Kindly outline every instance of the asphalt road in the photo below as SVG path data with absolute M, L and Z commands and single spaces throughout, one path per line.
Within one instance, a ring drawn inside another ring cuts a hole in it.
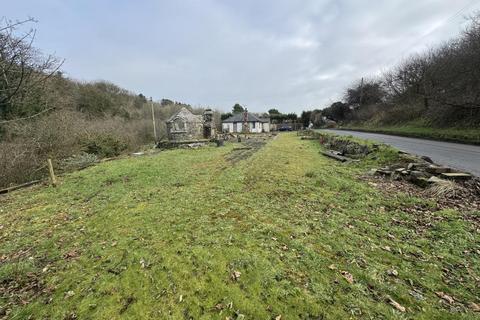
M 381 134 L 342 130 L 330 130 L 324 130 L 341 135 L 350 135 L 361 138 L 378 141 L 392 146 L 400 150 L 415 154 L 421 156 L 425 155 L 431 158 L 435 163 L 447 166 L 471 173 L 480 177 L 480 146 L 468 145 L 464 144 L 436 141 Z

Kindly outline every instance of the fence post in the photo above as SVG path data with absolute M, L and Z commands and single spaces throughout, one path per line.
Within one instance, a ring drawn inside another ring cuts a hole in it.
M 52 161 L 50 158 L 47 159 L 49 171 L 51 182 L 54 188 L 57 184 L 56 178 L 54 172 Z

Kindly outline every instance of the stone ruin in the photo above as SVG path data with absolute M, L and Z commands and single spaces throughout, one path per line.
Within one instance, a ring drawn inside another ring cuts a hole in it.
M 184 107 L 172 116 L 166 121 L 167 133 L 168 139 L 175 142 L 199 140 L 206 139 L 212 139 L 215 135 L 215 125 L 213 117 L 213 111 L 210 109 L 206 109 L 201 116 L 194 114 L 188 109 Z

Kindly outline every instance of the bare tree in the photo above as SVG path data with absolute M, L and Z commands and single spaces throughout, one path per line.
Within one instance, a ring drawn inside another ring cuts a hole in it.
M 344 100 L 347 105 L 352 106 L 356 106 L 373 104 L 377 104 L 382 102 L 385 98 L 385 92 L 380 81 L 376 80 L 366 79 L 367 80 L 358 81 L 352 84 L 346 91 L 344 95 Z
M 39 101 L 45 96 L 39 93 L 46 85 L 48 81 L 59 69 L 63 62 L 52 55 L 44 55 L 32 46 L 35 39 L 36 30 L 30 27 L 26 31 L 23 29 L 36 22 L 32 17 L 21 21 L 10 21 L 3 17 L 0 21 L 0 117 L 5 120 L 1 122 L 18 120 L 24 118 L 30 118 L 45 112 L 50 109 L 45 101 Z

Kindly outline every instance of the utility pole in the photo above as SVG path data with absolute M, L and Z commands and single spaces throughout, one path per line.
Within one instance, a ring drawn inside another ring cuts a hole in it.
M 361 106 L 363 99 L 363 91 L 364 83 L 364 79 L 362 76 L 361 80 L 360 95 L 359 101 L 359 105 Z
M 153 101 L 151 96 L 150 99 L 150 100 L 152 115 L 153 130 L 154 138 L 155 142 L 157 142 L 156 124 L 155 120 L 154 107 Z

